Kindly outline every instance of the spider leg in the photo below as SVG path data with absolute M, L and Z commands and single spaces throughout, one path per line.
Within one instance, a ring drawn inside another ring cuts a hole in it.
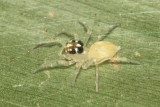
M 63 46 L 63 44 L 59 42 L 47 42 L 45 43 L 40 43 L 36 45 L 32 48 L 31 47 L 30 51 L 34 49 L 36 49 L 42 47 L 49 47 L 57 45 L 62 46 Z
M 77 68 L 76 73 L 75 71 L 75 76 L 72 82 L 72 86 L 75 86 L 76 81 L 81 69 L 82 65 L 78 65 Z
M 53 46 L 58 45 L 62 47 L 60 53 L 59 51 L 59 56 L 62 57 L 63 55 L 62 54 L 64 50 L 65 46 L 63 46 L 64 43 L 59 42 L 61 41 L 57 42 L 53 41 L 55 42 L 51 42 L 41 43 L 36 45 L 28 51 L 33 51 L 31 50 L 36 49 L 42 47 L 49 47 Z
M 60 51 L 59 54 L 60 57 L 64 57 L 66 55 L 63 55 L 63 52 L 65 48 L 65 46 L 62 46 Z
M 141 63 L 137 61 L 129 59 L 125 57 L 116 57 L 112 58 L 110 62 L 114 61 L 117 62 L 123 62 L 132 64 L 141 65 Z
M 96 88 L 96 92 L 98 92 L 98 73 L 99 69 L 98 71 L 98 65 L 103 62 L 109 60 L 109 58 L 103 58 L 99 60 L 95 63 L 94 64 L 96 68 L 96 82 L 95 80 Z
M 141 63 L 137 61 L 129 59 L 125 57 L 116 57 L 110 58 L 104 57 L 106 58 L 103 58 L 97 61 L 96 64 L 99 64 L 105 61 L 109 61 L 110 59 L 110 62 L 115 62 L 113 61 L 118 62 L 122 62 L 134 64 L 141 65 Z
M 111 25 L 108 30 L 108 31 L 103 34 L 105 36 L 102 36 L 98 37 L 98 41 L 101 41 L 105 39 L 103 38 L 105 38 L 115 29 L 121 25 L 119 24 L 114 24 L 116 25 Z
M 99 72 L 98 67 L 99 62 L 97 62 L 93 59 L 91 59 L 89 60 L 85 63 L 83 64 L 82 68 L 85 69 L 86 69 L 93 65 L 96 67 L 96 78 L 95 82 L 96 88 L 96 92 L 98 92 L 98 70 Z M 105 60 L 106 60 L 106 59 L 105 58 Z
M 85 38 L 84 46 L 85 48 L 91 36 L 92 32 L 91 29 L 90 31 L 88 27 L 86 23 L 87 22 L 79 21 L 79 24 L 83 27 L 85 32 L 86 32 L 88 36 L 86 40 Z
M 62 60 L 50 61 L 52 62 L 47 62 L 43 64 L 37 69 L 32 73 L 38 73 L 36 72 L 42 71 L 48 69 L 55 68 L 56 67 L 69 66 L 75 63 L 74 61 L 68 61 L 64 60 L 60 59 Z
M 79 24 L 83 27 L 85 32 L 87 33 L 89 30 L 87 25 L 86 22 L 83 21 L 79 21 Z
M 96 88 L 96 92 L 98 92 L 98 64 L 95 64 L 96 70 L 96 82 L 95 80 Z
M 62 35 L 66 35 L 66 36 L 71 38 L 72 40 L 76 40 L 77 39 L 77 35 L 73 35 L 63 30 L 61 32 L 57 32 L 56 35 L 57 36 Z

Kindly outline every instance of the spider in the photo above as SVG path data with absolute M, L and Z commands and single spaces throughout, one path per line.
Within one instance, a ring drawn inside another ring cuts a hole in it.
M 123 57 L 116 58 L 115 56 L 120 49 L 120 46 L 117 46 L 112 43 L 107 41 L 103 41 L 113 30 L 119 26 L 120 26 L 120 24 L 116 24 L 109 27 L 108 31 L 103 34 L 104 36 L 97 37 L 97 39 L 95 43 L 91 45 L 91 46 L 88 50 L 87 47 L 87 43 L 89 42 L 92 32 L 88 27 L 85 22 L 81 21 L 79 21 L 79 24 L 83 27 L 86 34 L 86 38 L 84 42 L 80 41 L 77 36 L 70 34 L 64 31 L 62 31 L 56 34 L 56 36 L 63 35 L 61 34 L 68 36 L 72 38 L 73 39 L 67 42 L 68 43 L 64 43 L 61 41 L 55 41 L 47 43 L 42 43 L 35 45 L 31 50 L 36 49 L 40 47 L 49 47 L 53 46 L 58 45 L 62 47 L 60 52 L 59 54 L 60 58 L 58 60 L 54 61 L 47 62 L 43 64 L 37 69 L 32 73 L 37 73 L 38 71 L 42 71 L 48 69 L 57 67 L 62 66 L 70 66 L 74 64 L 75 64 L 77 69 L 73 80 L 72 85 L 75 86 L 76 81 L 81 69 L 86 69 L 90 67 L 91 66 L 95 66 L 96 68 L 96 77 L 95 84 L 96 92 L 98 92 L 98 65 L 106 61 L 110 61 L 113 60 L 117 62 L 124 62 L 136 64 L 141 64 L 137 61 L 131 60 L 127 58 Z

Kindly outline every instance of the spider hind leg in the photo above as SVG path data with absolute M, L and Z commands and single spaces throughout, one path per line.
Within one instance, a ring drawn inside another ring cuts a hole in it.
M 96 78 L 95 82 L 96 92 L 98 92 L 98 73 L 99 69 L 98 71 L 98 65 L 102 62 L 98 61 L 99 62 L 95 61 L 95 59 L 91 59 L 89 60 L 81 66 L 83 67 L 81 68 L 85 69 L 89 68 L 91 66 L 95 66 L 96 68 Z M 106 58 L 104 59 L 102 60 L 109 60 Z
M 141 63 L 137 61 L 129 59 L 125 57 L 115 57 L 111 59 L 110 62 L 114 62 L 123 63 L 135 64 L 136 65 L 141 65 Z

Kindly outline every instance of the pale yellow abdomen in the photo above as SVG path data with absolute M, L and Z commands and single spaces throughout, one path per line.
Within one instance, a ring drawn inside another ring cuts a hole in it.
M 104 41 L 100 41 L 95 43 L 90 47 L 90 48 L 88 52 L 88 57 L 90 58 L 88 59 L 93 58 L 97 60 L 99 60 L 103 58 L 110 58 L 114 57 L 116 53 L 120 50 L 120 46 L 117 46 L 110 42 Z

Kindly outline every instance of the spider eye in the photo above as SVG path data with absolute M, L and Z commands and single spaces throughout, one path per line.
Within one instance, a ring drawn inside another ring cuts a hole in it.
M 73 42 L 75 42 L 75 40 L 70 41 Z
M 78 41 L 78 45 L 79 43 L 83 48 L 83 43 L 80 41 Z
M 73 49 L 68 52 L 71 54 L 76 54 L 76 51 Z
M 83 51 L 83 47 L 79 47 L 78 49 L 78 53 L 82 53 Z
M 83 43 L 80 41 L 72 40 L 66 43 L 66 50 L 65 48 L 66 53 L 72 54 L 76 54 L 79 53 L 79 54 L 83 52 Z

